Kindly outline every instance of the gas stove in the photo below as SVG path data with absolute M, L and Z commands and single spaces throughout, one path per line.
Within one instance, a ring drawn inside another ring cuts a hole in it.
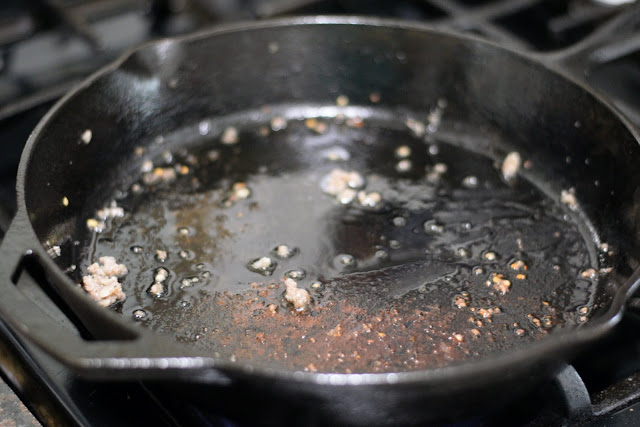
M 437 27 L 472 33 L 514 48 L 540 53 L 551 53 L 573 48 L 611 18 L 628 12 L 634 1 L 625 0 L 228 0 L 32 0 L 3 2 L 0 9 L 0 138 L 3 154 L 0 158 L 0 230 L 5 229 L 15 211 L 15 175 L 22 147 L 37 122 L 59 97 L 93 71 L 114 59 L 126 49 L 148 40 L 187 33 L 226 21 L 260 19 L 289 15 L 328 14 L 372 15 L 426 22 Z M 0 414 L 21 424 L 100 426 L 138 424 L 164 426 L 201 425 L 235 425 L 234 420 L 225 419 L 207 409 L 137 382 L 104 384 L 81 379 L 0 322 L 0 371 L 9 388 L 0 385 Z M 498 413 L 485 414 L 458 424 L 476 426 L 501 424 L 538 426 L 559 425 L 640 425 L 640 315 L 629 311 L 614 332 L 590 351 L 566 366 L 558 376 L 527 397 L 504 408 Z M 640 22 L 637 32 L 600 48 L 597 64 L 585 72 L 586 80 L 603 93 L 635 123 L 640 125 Z M 28 290 L 31 278 L 18 285 Z M 31 413 L 26 412 L 16 394 Z

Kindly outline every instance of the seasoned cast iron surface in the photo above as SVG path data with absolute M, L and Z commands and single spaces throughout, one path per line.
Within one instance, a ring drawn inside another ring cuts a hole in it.
M 506 152 L 478 153 L 435 131 L 438 117 L 425 132 L 412 121 L 366 118 L 344 116 L 286 120 L 267 109 L 235 118 L 201 122 L 186 143 L 163 137 L 145 147 L 132 147 L 132 157 L 137 162 L 138 180 L 106 198 L 124 208 L 124 216 L 107 220 L 103 232 L 85 232 L 74 277 L 80 282 L 89 264 L 110 255 L 130 270 L 121 281 L 128 299 L 113 308 L 153 329 L 232 361 L 322 372 L 388 372 L 435 368 L 526 345 L 558 328 L 572 327 L 587 321 L 597 280 L 596 249 L 574 211 L 557 196 L 549 197 L 522 177 L 537 167 L 522 156 L 523 164 L 513 182 L 505 182 L 499 169 Z M 365 192 L 348 203 L 323 191 L 326 177 L 335 169 L 358 173 L 365 181 L 354 190 Z M 299 312 L 285 298 L 285 274 L 310 293 L 310 303 Z M 169 274 L 158 297 L 149 291 L 161 267 Z M 271 265 L 260 273 L 249 266 L 259 258 L 270 257 Z M 292 251 L 289 257 L 278 256 L 274 248 L 284 244 Z M 90 219 L 101 206 L 93 206 L 82 220 Z

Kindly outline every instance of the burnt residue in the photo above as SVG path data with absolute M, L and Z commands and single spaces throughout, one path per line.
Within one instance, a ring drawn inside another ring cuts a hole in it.
M 594 244 L 585 236 L 574 212 L 544 194 L 519 174 L 505 182 L 497 158 L 439 140 L 437 135 L 418 136 L 403 123 L 340 117 L 283 122 L 236 123 L 237 141 L 230 145 L 219 139 L 228 125 L 207 127 L 221 132 L 203 135 L 201 142 L 189 148 L 149 155 L 141 149 L 136 154 L 145 168 L 137 182 L 114 196 L 125 211 L 124 217 L 110 219 L 103 231 L 82 242 L 80 272 L 100 256 L 113 256 L 128 267 L 129 273 L 121 282 L 128 298 L 118 307 L 123 314 L 157 331 L 226 359 L 294 369 L 330 372 L 386 372 L 435 368 L 522 346 L 557 330 L 587 321 L 598 277 L 581 277 L 581 272 L 593 266 Z M 327 194 L 321 187 L 322 180 L 336 169 L 359 174 L 364 180 L 337 194 Z M 295 310 L 284 298 L 284 274 L 310 293 L 311 303 L 303 310 Z M 148 292 L 160 267 L 167 270 L 163 293 L 154 296 Z M 156 168 L 175 170 L 175 181 L 143 179 Z M 275 250 L 280 244 L 294 249 L 290 256 L 279 256 Z

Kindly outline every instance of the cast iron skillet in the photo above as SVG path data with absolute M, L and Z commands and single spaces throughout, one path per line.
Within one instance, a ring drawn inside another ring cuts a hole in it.
M 54 106 L 33 132 L 24 151 L 18 174 L 18 212 L 0 247 L 1 319 L 83 376 L 102 380 L 139 379 L 155 384 L 167 384 L 189 397 L 229 412 L 230 402 L 247 402 L 244 411 L 233 416 L 267 423 L 300 420 L 301 413 L 311 421 L 359 424 L 406 424 L 464 415 L 503 404 L 558 371 L 562 364 L 613 328 L 620 319 L 626 301 L 638 285 L 640 252 L 639 194 L 633 185 L 640 178 L 638 132 L 600 97 L 573 78 L 543 62 L 475 38 L 447 33 L 416 24 L 367 18 L 310 17 L 228 26 L 187 37 L 160 41 L 141 47 L 89 78 Z M 154 137 L 201 119 L 243 110 L 288 103 L 333 105 L 336 94 L 345 94 L 357 105 L 374 89 L 384 94 L 383 103 L 416 111 L 427 111 L 433 100 L 444 97 L 449 101 L 447 116 L 477 130 L 478 135 L 528 154 L 537 166 L 543 185 L 552 195 L 573 186 L 598 239 L 618 249 L 614 276 L 595 295 L 599 305 L 588 324 L 565 333 L 561 332 L 519 350 L 476 361 L 434 370 L 380 374 L 322 374 L 264 369 L 222 361 L 136 327 L 92 302 L 48 255 L 43 244 L 76 235 L 84 202 L 91 203 L 121 175 L 133 145 L 150 144 Z M 53 322 L 34 301 L 14 285 L 36 265 L 43 269 L 57 301 L 72 312 L 91 333 L 90 340 Z M 79 136 L 85 128 L 92 128 L 92 143 L 79 145 Z M 267 54 L 269 42 L 279 44 L 278 56 Z M 67 207 L 61 203 L 63 196 L 72 201 Z M 386 55 L 400 50 L 404 55 Z

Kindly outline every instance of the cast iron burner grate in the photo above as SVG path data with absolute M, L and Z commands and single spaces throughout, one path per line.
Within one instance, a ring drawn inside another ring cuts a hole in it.
M 3 3 L 0 21 L 0 120 L 58 97 L 89 73 L 117 57 L 123 50 L 148 40 L 190 32 L 224 21 L 244 19 L 261 19 L 292 14 L 351 14 L 372 15 L 427 22 L 433 25 L 471 32 L 514 47 L 540 51 L 554 50 L 566 47 L 582 39 L 608 18 L 623 10 L 625 6 L 611 6 L 587 0 L 401 0 L 394 1 L 378 0 L 136 0 L 32 0 L 25 2 L 14 0 Z

